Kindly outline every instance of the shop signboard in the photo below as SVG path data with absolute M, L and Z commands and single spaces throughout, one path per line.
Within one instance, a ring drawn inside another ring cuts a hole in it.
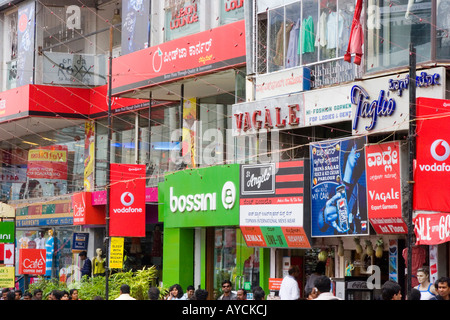
M 353 135 L 363 135 L 368 133 L 389 132 L 409 129 L 409 95 L 410 79 L 407 73 L 401 74 L 362 81 L 351 87 L 348 93 L 352 104 L 352 130 Z M 418 72 L 416 78 L 416 94 L 419 97 L 436 98 L 445 98 L 446 78 L 445 68 L 440 67 Z
M 311 171 L 311 237 L 369 235 L 369 229 L 367 211 L 365 151 L 366 137 L 360 137 L 347 139 L 331 140 L 324 142 L 310 143 Z
M 15 287 L 15 268 L 13 267 L 7 266 L 9 267 L 0 267 L 0 287 L 3 288 L 11 288 Z
M 72 253 L 78 253 L 82 251 L 87 251 L 88 249 L 89 235 L 89 233 L 73 233 L 72 246 Z
M 310 248 L 310 243 L 304 228 L 304 160 L 299 159 L 295 160 L 263 164 L 241 165 L 240 172 L 240 227 L 247 245 L 253 247 L 277 247 Z
M 450 100 L 423 98 L 417 98 L 416 161 L 414 169 L 414 178 L 413 209 L 418 210 L 444 212 L 448 212 L 450 207 L 450 185 L 448 182 L 450 178 L 450 127 L 448 124 L 448 116 L 450 113 Z
M 92 192 L 80 192 L 72 195 L 73 221 L 73 225 L 103 225 L 106 223 L 105 218 L 105 212 L 104 207 L 101 207 L 92 205 Z
M 0 264 L 9 265 L 14 265 L 14 259 L 15 247 L 14 243 L 0 243 Z
M 414 230 L 416 237 L 416 245 L 436 245 L 444 243 L 450 241 L 450 213 L 436 212 L 420 212 L 415 216 L 413 220 L 414 226 Z
M 44 275 L 46 270 L 46 249 L 19 249 L 19 274 L 40 275 Z
M 122 237 L 111 237 L 110 249 L 109 256 L 109 267 L 112 268 L 117 268 L 119 269 L 123 268 L 123 262 L 124 242 L 124 238 Z
M 245 28 L 244 19 L 236 22 L 162 43 L 152 47 L 127 54 L 113 60 L 113 70 L 115 70 L 112 81 L 112 91 L 114 95 L 125 92 L 190 76 L 197 75 L 235 66 L 246 63 Z
M 145 165 L 125 164 L 118 164 L 112 163 L 110 166 L 111 173 L 110 206 L 110 236 L 127 237 L 145 237 Z
M 255 99 L 257 100 L 283 95 L 283 94 L 287 95 L 293 92 L 305 91 L 310 89 L 310 69 L 305 67 L 296 67 L 274 73 L 259 75 L 255 76 Z
M 367 202 L 368 213 L 370 221 L 375 230 L 379 234 L 403 234 L 407 233 L 407 226 L 402 217 L 402 207 L 401 160 L 400 141 L 398 141 L 383 143 L 366 145 L 365 149 L 366 157 Z
M 165 227 L 175 228 L 180 227 L 230 226 L 235 226 L 239 225 L 239 207 L 237 198 L 239 194 L 239 164 L 226 165 L 186 170 L 178 172 L 166 174 L 164 183 L 158 187 L 163 189 L 164 197 L 164 221 Z
M 0 224 L 0 243 L 14 243 L 15 239 L 15 225 L 14 221 L 1 221 Z

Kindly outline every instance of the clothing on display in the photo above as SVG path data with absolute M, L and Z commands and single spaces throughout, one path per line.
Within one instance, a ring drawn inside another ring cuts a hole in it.
M 301 36 L 302 41 L 299 44 L 298 52 L 303 54 L 308 53 L 313 53 L 315 50 L 315 45 L 314 47 L 315 40 L 314 23 L 313 19 L 310 15 L 308 18 L 304 19 L 301 28 Z
M 299 64 L 299 56 L 297 48 L 298 48 L 300 35 L 301 25 L 301 19 L 298 19 L 297 21 L 292 28 L 291 32 L 290 33 L 288 47 L 286 55 L 286 68 L 298 66 Z
M 344 56 L 344 61 L 351 62 L 351 55 L 352 53 L 356 54 L 354 61 L 355 64 L 360 65 L 361 63 L 363 53 L 362 48 L 363 43 L 364 45 L 364 36 L 362 26 L 360 20 L 361 13 L 362 9 L 362 0 L 357 0 L 357 1 L 353 18 L 352 23 L 349 41 L 347 51 Z

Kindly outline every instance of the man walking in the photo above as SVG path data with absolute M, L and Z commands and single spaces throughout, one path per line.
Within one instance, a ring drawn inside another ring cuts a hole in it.
M 296 265 L 291 265 L 288 271 L 288 275 L 286 275 L 282 281 L 280 288 L 279 295 L 281 300 L 298 300 L 300 297 L 300 290 L 298 285 L 297 278 L 300 273 L 300 268 Z

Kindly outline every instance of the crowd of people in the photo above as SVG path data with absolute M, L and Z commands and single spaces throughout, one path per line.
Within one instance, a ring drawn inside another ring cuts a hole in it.
M 300 273 L 299 267 L 294 265 L 289 268 L 288 273 L 282 280 L 278 297 L 282 300 L 342 300 L 342 298 L 337 297 L 333 294 L 331 289 L 332 285 L 331 279 L 325 275 L 321 274 L 319 270 L 310 276 L 305 287 L 304 297 L 300 298 L 300 290 L 297 279 Z M 404 300 L 450 300 L 450 278 L 445 276 L 438 279 L 433 283 L 430 283 L 429 274 L 427 268 L 420 268 L 417 272 L 418 285 L 410 290 Z M 168 290 L 167 295 L 162 295 L 158 287 L 149 287 L 148 294 L 148 300 L 208 300 L 208 298 L 216 299 L 216 297 L 209 297 L 209 292 L 201 288 L 196 289 L 191 285 L 186 288 L 186 292 L 184 292 L 180 284 L 173 284 Z M 249 296 L 253 300 L 266 300 L 266 292 L 259 286 L 255 287 L 249 292 L 241 288 L 234 292 L 232 290 L 232 284 L 230 280 L 224 280 L 222 283 L 222 291 L 216 300 L 247 300 Z M 23 294 L 21 290 L 15 290 L 8 288 L 3 288 L 0 300 L 44 300 L 43 291 L 39 289 L 34 290 L 32 293 L 27 291 Z M 381 287 L 381 296 L 376 299 L 382 300 L 403 300 L 402 291 L 402 287 L 396 281 L 388 280 Z M 45 300 L 79 300 L 77 288 L 69 291 L 53 290 L 45 298 Z M 137 300 L 131 296 L 130 285 L 124 284 L 120 287 L 120 295 L 114 300 Z M 92 300 L 103 300 L 103 297 L 97 296 Z

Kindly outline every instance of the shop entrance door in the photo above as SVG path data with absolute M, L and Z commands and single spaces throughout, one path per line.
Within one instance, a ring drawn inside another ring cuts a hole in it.
M 229 227 L 224 228 L 213 228 L 207 233 L 208 243 L 214 243 L 213 248 L 209 248 L 210 255 L 213 259 L 211 263 L 207 263 L 207 267 L 213 270 L 212 274 L 208 277 L 212 283 L 209 287 L 214 293 L 210 299 L 217 299 L 222 293 L 222 281 L 226 279 L 232 281 L 233 291 L 243 288 L 249 291 L 254 287 L 259 285 L 259 250 L 254 248 L 247 247 L 245 241 L 239 228 Z

